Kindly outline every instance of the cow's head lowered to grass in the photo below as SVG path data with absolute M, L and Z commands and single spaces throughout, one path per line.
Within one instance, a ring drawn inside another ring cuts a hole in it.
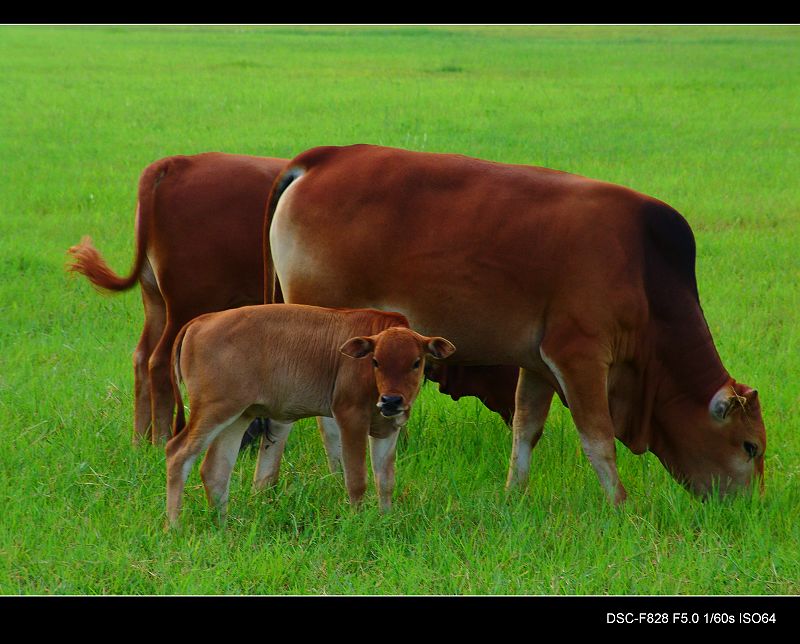
M 667 405 L 654 416 L 664 424 L 661 431 L 655 432 L 656 442 L 649 448 L 655 453 L 672 475 L 688 489 L 702 498 L 706 498 L 716 492 L 722 496 L 737 489 L 757 484 L 763 492 L 764 456 L 766 445 L 766 433 L 757 391 L 731 379 L 715 393 L 706 407 L 693 407 L 691 417 L 687 418 L 687 406 Z M 691 431 L 669 432 L 666 427 L 691 427 Z

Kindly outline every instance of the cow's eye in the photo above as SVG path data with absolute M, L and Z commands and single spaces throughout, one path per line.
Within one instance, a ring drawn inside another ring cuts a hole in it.
M 419 368 L 421 362 L 421 358 L 417 358 L 413 365 L 413 369 L 415 369 L 415 370 Z
M 378 368 L 378 361 L 374 358 L 373 357 L 372 362 L 374 368 Z

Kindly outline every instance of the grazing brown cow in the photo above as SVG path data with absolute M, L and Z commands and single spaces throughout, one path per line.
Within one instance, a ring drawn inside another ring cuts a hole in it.
M 136 222 L 136 255 L 131 273 L 126 278 L 115 275 L 87 237 L 69 250 L 75 260 L 70 268 L 87 276 L 96 287 L 110 291 L 123 291 L 140 282 L 145 313 L 144 329 L 134 354 L 135 402 L 133 441 L 137 443 L 151 433 L 153 444 L 170 436 L 174 406 L 174 399 L 170 382 L 169 357 L 177 332 L 186 322 L 203 313 L 263 302 L 263 217 L 270 186 L 285 164 L 286 160 L 216 153 L 207 153 L 193 156 L 173 156 L 154 162 L 143 171 L 139 183 Z
M 700 305 L 695 276 L 695 242 L 690 228 L 682 216 L 666 204 L 626 188 L 567 173 L 535 167 L 494 163 L 460 156 L 414 152 L 366 145 L 314 148 L 293 159 L 274 186 L 266 223 L 267 288 L 272 282 L 273 267 L 284 301 L 330 306 L 368 307 L 400 311 L 419 332 L 447 336 L 459 349 L 452 362 L 467 365 L 515 365 L 521 367 L 516 393 L 512 452 L 507 485 L 527 486 L 531 451 L 540 437 L 554 391 L 570 409 L 584 449 L 611 501 L 620 502 L 627 497 L 616 468 L 615 436 L 636 454 L 652 450 L 676 479 L 703 497 L 717 485 L 722 493 L 762 478 L 766 437 L 756 391 L 734 380 L 721 363 Z
M 444 359 L 455 350 L 445 338 L 423 337 L 408 328 L 407 320 L 401 314 L 367 310 L 333 310 L 301 305 L 267 304 L 207 314 L 193 320 L 180 331 L 174 347 L 176 415 L 175 436 L 167 443 L 167 507 L 169 524 L 177 524 L 186 479 L 198 454 L 209 448 L 200 470 L 209 504 L 225 517 L 231 473 L 243 434 L 253 417 L 270 417 L 269 437 L 260 450 L 253 484 L 259 488 L 276 481 L 283 445 L 294 421 L 311 416 L 332 416 L 340 427 L 345 480 L 350 502 L 358 505 L 366 491 L 366 442 L 369 435 L 373 472 L 382 510 L 389 510 L 394 483 L 394 455 L 399 428 L 406 423 L 422 382 L 426 354 Z M 182 403 L 178 386 L 181 377 L 187 388 L 191 413 L 188 425 L 183 429 Z

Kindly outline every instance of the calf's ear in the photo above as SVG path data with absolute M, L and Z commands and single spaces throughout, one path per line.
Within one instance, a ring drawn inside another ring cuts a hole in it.
M 374 351 L 375 345 L 374 340 L 370 337 L 354 337 L 345 342 L 339 349 L 340 352 L 352 358 L 362 358 Z
M 450 342 L 444 338 L 440 337 L 433 337 L 427 339 L 425 347 L 428 353 L 438 359 L 444 359 L 450 356 L 456 351 L 456 347 Z

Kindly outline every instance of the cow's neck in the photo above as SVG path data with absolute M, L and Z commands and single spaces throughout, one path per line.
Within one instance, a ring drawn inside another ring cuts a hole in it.
M 619 423 L 615 417 L 619 439 L 635 453 L 641 453 L 653 446 L 653 428 L 675 418 L 676 406 L 687 414 L 695 409 L 706 408 L 714 394 L 729 378 L 716 349 L 700 305 L 693 299 L 682 304 L 676 302 L 668 318 L 664 316 L 651 320 L 646 338 L 642 344 L 641 359 L 629 375 L 623 372 L 619 377 L 619 391 L 627 393 L 630 397 L 619 394 L 616 405 L 613 388 L 610 397 L 613 417 L 616 406 Z
M 699 303 L 693 300 L 683 303 L 677 303 L 669 320 L 655 320 L 658 358 L 663 370 L 662 379 L 669 380 L 659 387 L 659 404 L 669 404 L 669 398 L 679 397 L 689 403 L 707 406 L 714 394 L 727 380 L 729 376 L 721 361 Z

